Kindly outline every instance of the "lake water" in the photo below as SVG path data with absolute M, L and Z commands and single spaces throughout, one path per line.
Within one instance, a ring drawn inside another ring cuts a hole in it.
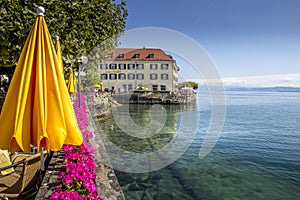
M 104 136 L 104 141 L 109 155 L 112 160 L 116 156 L 112 146 L 116 146 L 124 151 L 138 153 L 146 153 L 158 150 L 171 143 L 176 135 L 185 112 L 189 112 L 189 109 L 196 109 L 199 114 L 199 122 L 195 121 L 193 123 L 198 125 L 195 135 L 189 147 L 181 157 L 171 164 L 159 170 L 142 173 L 128 173 L 118 167 L 116 174 L 127 200 L 152 199 L 194 199 L 198 200 L 221 199 L 273 199 L 300 199 L 300 92 L 280 92 L 228 91 L 226 95 L 226 116 L 224 126 L 220 137 L 213 149 L 205 158 L 199 159 L 199 151 L 208 129 L 211 114 L 210 95 L 205 92 L 199 92 L 197 106 L 192 105 L 188 108 L 183 106 L 163 106 L 167 117 L 164 122 L 164 126 L 159 134 L 143 139 L 131 136 L 118 125 L 113 114 L 108 117 L 99 120 L 99 124 Z M 155 116 L 156 112 L 151 110 L 151 105 L 130 105 L 125 110 L 123 105 L 114 111 L 122 116 L 129 108 L 130 117 L 137 125 L 146 126 L 151 120 L 150 114 Z M 130 168 L 131 164 L 135 166 L 142 161 L 127 159 L 122 166 Z

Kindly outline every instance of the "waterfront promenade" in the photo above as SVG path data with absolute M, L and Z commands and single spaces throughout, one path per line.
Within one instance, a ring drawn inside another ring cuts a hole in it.
M 122 191 L 120 187 L 114 171 L 111 164 L 101 137 L 97 129 L 96 128 L 95 123 L 92 117 L 94 111 L 93 109 L 88 109 L 89 117 L 89 121 L 90 123 L 88 128 L 91 133 L 95 136 L 91 139 L 89 141 L 97 151 L 95 159 L 95 164 L 97 165 L 96 174 L 97 194 L 103 198 L 110 200 L 123 200 L 125 199 Z M 53 191 L 59 184 L 58 177 L 63 168 L 64 155 L 63 151 L 54 152 L 54 153 L 49 164 L 41 185 L 39 189 L 38 193 L 35 199 L 40 200 L 47 198 L 49 198 Z M 92 96 L 88 96 L 87 99 L 87 104 L 89 108 L 93 108 L 94 106 L 94 100 Z

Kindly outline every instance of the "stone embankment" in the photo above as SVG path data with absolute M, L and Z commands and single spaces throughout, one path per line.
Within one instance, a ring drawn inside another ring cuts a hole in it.
M 97 94 L 97 93 L 95 94 L 89 94 L 88 97 L 89 103 L 89 107 L 90 111 L 92 108 L 94 115 L 93 113 L 93 117 L 101 117 L 105 116 L 109 114 L 109 108 L 115 106 L 117 106 L 122 105 L 116 101 L 109 93 L 103 93 Z
M 182 93 L 184 94 L 178 93 L 180 94 L 172 93 L 147 93 L 143 92 L 145 93 L 131 93 L 117 94 L 113 94 L 112 96 L 118 103 L 125 104 L 176 104 L 187 104 L 192 102 L 196 100 L 196 96 L 195 93 L 187 94 Z
M 107 94 L 102 94 L 95 96 L 91 95 L 87 95 L 87 105 L 89 109 L 89 118 L 90 126 L 89 128 L 92 133 L 94 137 L 88 141 L 93 145 L 93 146 L 96 151 L 95 163 L 97 166 L 96 172 L 97 176 L 95 181 L 97 185 L 97 191 L 98 195 L 108 200 L 126 200 L 120 186 L 117 178 L 106 151 L 103 141 L 95 123 L 94 119 L 98 117 L 104 116 L 109 114 L 109 107 L 116 106 L 120 105 Z

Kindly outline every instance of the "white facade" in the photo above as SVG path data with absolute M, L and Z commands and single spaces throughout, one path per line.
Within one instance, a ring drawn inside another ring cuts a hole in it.
M 178 89 L 178 73 L 179 69 L 176 64 L 176 61 L 172 59 L 170 55 L 165 54 L 162 50 L 158 49 L 144 49 L 131 49 L 126 52 L 127 49 L 116 49 L 109 59 L 102 62 L 99 67 L 99 74 L 102 80 L 102 85 L 109 90 L 113 90 L 117 93 L 132 92 L 139 88 L 143 88 L 152 91 L 169 91 L 176 92 Z

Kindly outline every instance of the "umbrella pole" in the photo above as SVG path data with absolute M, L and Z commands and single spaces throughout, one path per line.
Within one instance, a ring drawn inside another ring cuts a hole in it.
M 81 97 L 80 93 L 81 95 L 80 86 L 80 67 L 82 63 L 83 67 L 88 61 L 88 58 L 85 56 L 81 56 L 78 67 L 78 92 L 79 104 L 79 108 L 81 108 L 81 100 L 80 95 Z
M 40 160 L 41 162 L 41 171 L 45 171 L 44 158 L 44 147 L 42 147 L 41 150 Z
M 79 63 L 78 70 L 78 94 L 79 108 L 81 108 L 81 100 L 80 95 L 81 97 L 80 84 L 80 65 Z

